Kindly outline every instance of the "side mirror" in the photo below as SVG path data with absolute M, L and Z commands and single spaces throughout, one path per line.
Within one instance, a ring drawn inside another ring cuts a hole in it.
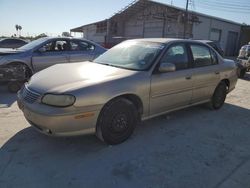
M 160 68 L 159 66 L 159 71 L 160 73 L 175 72 L 176 70 L 176 66 L 174 64 L 170 63 L 161 63 Z
M 45 47 L 41 47 L 38 51 L 41 53 L 42 53 L 46 52 L 46 48 Z

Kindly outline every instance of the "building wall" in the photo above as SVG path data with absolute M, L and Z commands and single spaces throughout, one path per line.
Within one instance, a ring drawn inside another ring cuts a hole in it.
M 84 35 L 84 39 L 85 38 L 87 39 L 101 44 L 105 42 L 105 38 L 106 32 L 104 33 L 96 33 L 97 28 L 96 25 L 92 24 L 94 25 L 91 25 L 84 27 L 83 31 Z
M 165 37 L 182 38 L 183 36 L 184 26 L 183 22 L 179 19 L 179 15 L 183 14 L 183 12 L 181 11 L 177 11 L 176 9 L 163 7 L 163 6 L 156 5 L 154 6 L 150 6 L 134 15 L 125 21 L 125 33 L 124 31 L 125 38 L 142 38 L 161 37 Z M 187 28 L 186 32 L 188 39 L 192 34 L 192 23 L 188 23 L 190 24 L 187 24 Z
M 249 43 L 250 45 L 250 26 L 242 26 L 241 34 L 240 45 L 241 46 L 245 45 Z
M 112 19 L 107 22 L 109 26 L 113 25 L 117 25 L 116 32 L 114 33 L 110 32 L 115 28 L 107 29 L 107 32 L 101 33 L 97 33 L 96 25 L 85 26 L 83 30 L 85 38 L 89 39 L 101 44 L 106 43 L 113 45 L 120 42 L 125 39 L 158 37 L 181 38 L 183 37 L 184 26 L 182 18 L 180 15 L 183 15 L 183 11 L 174 9 L 170 7 L 162 6 L 157 4 L 149 6 L 133 15 L 127 17 Z M 198 18 L 198 22 L 193 23 L 189 22 L 187 25 L 186 34 L 186 38 L 200 39 L 207 40 L 214 40 L 220 42 L 221 45 L 226 55 L 235 55 L 238 51 L 240 45 L 239 38 L 240 40 L 241 25 L 231 23 L 206 16 L 196 15 Z
M 193 38 L 195 39 L 199 39 L 216 40 L 217 35 L 213 33 L 213 29 L 214 30 L 220 31 L 220 36 L 218 40 L 220 42 L 221 46 L 227 55 L 236 55 L 237 52 L 239 48 L 239 42 L 240 36 L 241 26 L 237 24 L 234 24 L 212 18 L 204 17 L 206 16 L 202 16 L 198 15 L 200 22 L 193 25 Z

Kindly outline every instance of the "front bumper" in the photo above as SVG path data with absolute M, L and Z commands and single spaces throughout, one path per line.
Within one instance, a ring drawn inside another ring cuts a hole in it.
M 28 122 L 40 132 L 52 136 L 73 136 L 89 134 L 94 134 L 96 131 L 96 124 L 98 116 L 100 111 L 91 109 L 93 110 L 88 109 L 84 110 L 77 110 L 72 107 L 66 112 L 62 112 L 62 108 L 51 107 L 46 105 L 40 104 L 27 104 L 21 97 L 19 92 L 18 95 L 18 100 L 17 100 L 19 108 L 22 110 L 25 117 Z
M 246 69 L 250 68 L 250 59 L 242 59 L 238 58 L 237 60 L 239 60 L 237 62 L 241 67 L 246 68 L 248 68 Z

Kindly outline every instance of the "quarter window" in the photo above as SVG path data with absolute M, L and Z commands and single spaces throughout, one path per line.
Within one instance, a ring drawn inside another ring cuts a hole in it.
M 209 48 L 205 47 L 207 46 L 197 45 L 191 45 L 191 49 L 193 56 L 195 67 L 200 67 L 212 65 L 212 59 Z
M 171 63 L 175 65 L 177 70 L 187 69 L 188 67 L 188 57 L 185 45 L 183 44 L 177 44 L 179 45 L 175 45 L 169 48 L 161 60 L 161 63 Z

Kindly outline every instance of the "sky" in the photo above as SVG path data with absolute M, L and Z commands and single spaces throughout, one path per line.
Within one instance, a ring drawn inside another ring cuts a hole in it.
M 90 23 L 109 18 L 110 17 L 133 1 L 134 0 L 66 0 L 0 0 L 0 35 L 10 36 L 16 33 L 15 27 L 16 23 L 22 26 L 22 35 L 27 36 L 35 36 L 45 32 L 48 35 L 55 36 L 59 35 L 64 31 L 68 31 L 73 28 Z M 250 24 L 250 5 L 247 0 L 205 0 L 190 0 L 192 3 L 189 8 L 195 11 L 214 16 L 219 17 L 241 23 Z M 178 7 L 185 8 L 186 0 L 155 0 L 162 3 L 171 4 Z M 228 4 L 224 6 L 222 2 L 228 2 Z M 239 3 L 239 6 L 235 7 L 235 3 Z M 249 4 L 249 7 L 244 7 L 245 4 Z M 216 5 L 216 1 L 220 2 Z M 232 9 L 234 5 L 235 9 Z

